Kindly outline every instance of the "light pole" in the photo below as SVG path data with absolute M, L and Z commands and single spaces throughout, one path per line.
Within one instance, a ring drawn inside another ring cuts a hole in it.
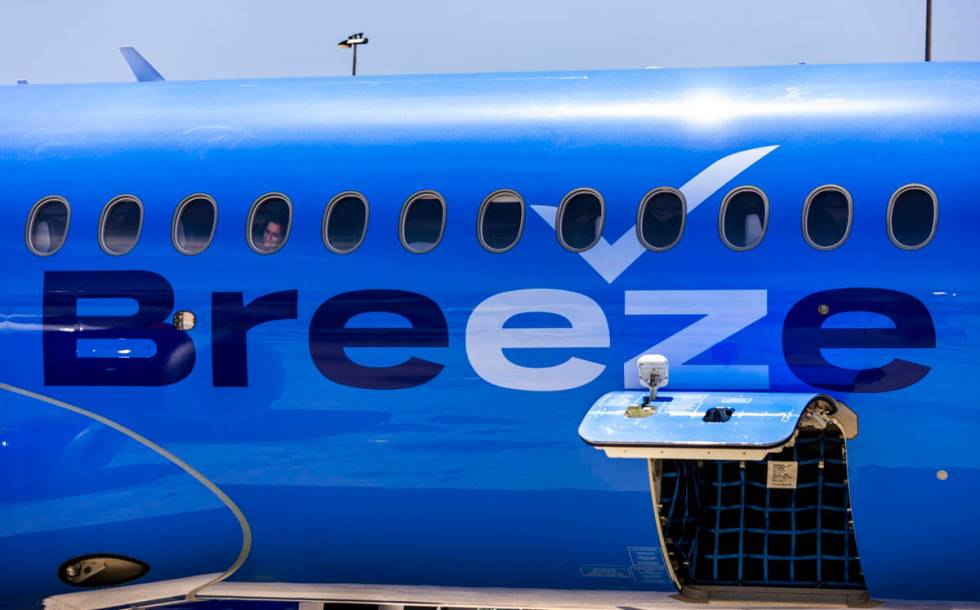
M 357 33 L 350 36 L 346 39 L 338 43 L 338 47 L 345 48 L 353 48 L 353 53 L 352 76 L 356 76 L 357 56 L 357 46 L 368 43 L 368 38 L 365 37 L 363 33 Z
M 926 5 L 926 20 L 925 53 L 925 61 L 930 62 L 931 61 L 932 17 L 932 0 L 927 0 Z

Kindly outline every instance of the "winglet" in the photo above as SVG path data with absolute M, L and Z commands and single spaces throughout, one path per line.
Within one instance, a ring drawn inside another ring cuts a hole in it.
M 133 47 L 122 47 L 119 49 L 134 75 L 139 82 L 162 81 L 166 79 Z

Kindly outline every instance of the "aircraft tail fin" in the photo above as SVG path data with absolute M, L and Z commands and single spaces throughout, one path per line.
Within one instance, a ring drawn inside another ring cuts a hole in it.
M 162 81 L 166 79 L 133 47 L 120 47 L 120 51 L 134 75 L 139 82 Z

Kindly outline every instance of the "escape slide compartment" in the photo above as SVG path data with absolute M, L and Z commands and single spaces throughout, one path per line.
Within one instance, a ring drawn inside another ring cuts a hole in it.
M 846 459 L 846 441 L 857 434 L 857 416 L 844 405 L 827 395 L 805 393 L 663 392 L 653 398 L 643 391 L 624 391 L 605 394 L 589 410 L 579 428 L 581 439 L 612 457 L 647 459 L 657 527 L 669 573 L 684 599 L 691 601 L 778 601 L 854 605 L 868 602 L 851 516 Z

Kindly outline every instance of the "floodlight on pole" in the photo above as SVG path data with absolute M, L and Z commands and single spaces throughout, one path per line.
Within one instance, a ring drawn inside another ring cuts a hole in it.
M 357 33 L 350 36 L 338 43 L 338 47 L 345 48 L 353 48 L 352 76 L 356 76 L 357 56 L 357 48 L 359 45 L 366 44 L 369 42 L 368 38 L 364 36 L 364 33 Z

